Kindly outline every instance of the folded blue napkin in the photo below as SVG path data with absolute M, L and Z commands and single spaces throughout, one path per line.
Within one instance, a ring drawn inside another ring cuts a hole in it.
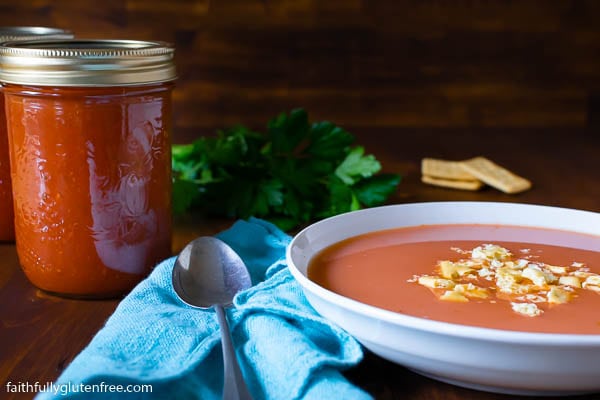
M 291 238 L 273 225 L 258 219 L 236 222 L 231 228 L 217 235 L 240 255 L 250 270 L 254 286 L 238 295 L 234 301 L 236 307 L 228 310 L 233 340 L 243 372 L 254 399 L 371 399 L 369 395 L 346 380 L 340 371 L 357 364 L 362 358 L 362 348 L 348 333 L 318 315 L 308 303 L 286 266 L 285 250 Z M 216 314 L 211 310 L 205 311 L 191 308 L 178 300 L 171 285 L 171 274 L 175 259 L 171 258 L 162 263 L 121 302 L 115 312 L 89 344 L 72 362 L 48 391 L 38 394 L 38 399 L 64 398 L 107 399 L 119 398 L 134 399 L 221 399 L 223 381 L 222 356 Z M 145 390 L 145 393 L 117 393 L 116 390 Z M 140 386 L 150 383 L 152 394 Z

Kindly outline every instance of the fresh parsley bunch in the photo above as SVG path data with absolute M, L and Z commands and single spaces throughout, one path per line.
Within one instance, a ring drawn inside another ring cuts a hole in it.
M 394 174 L 375 174 L 380 171 L 381 165 L 373 155 L 365 155 L 363 146 L 351 146 L 354 141 L 353 135 L 328 121 L 309 123 L 307 112 L 302 109 L 295 109 L 288 114 L 283 113 L 269 121 L 266 134 L 251 131 L 242 125 L 217 132 L 217 137 L 202 137 L 190 144 L 172 146 L 173 188 L 173 203 L 175 212 L 180 214 L 196 207 L 208 213 L 232 217 L 246 218 L 252 216 L 268 219 L 285 231 L 302 224 L 341 213 L 382 204 L 395 191 L 401 176 Z

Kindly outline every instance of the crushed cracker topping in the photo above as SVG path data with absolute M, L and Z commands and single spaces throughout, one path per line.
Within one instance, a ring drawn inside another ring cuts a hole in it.
M 586 263 L 574 262 L 568 266 L 554 265 L 543 262 L 536 256 L 515 257 L 510 250 L 494 244 L 483 244 L 469 251 L 454 247 L 450 249 L 462 255 L 470 257 L 454 261 L 446 260 L 438 262 L 435 271 L 438 275 L 417 275 L 407 281 L 417 283 L 430 289 L 440 300 L 466 303 L 472 300 L 496 303 L 497 299 L 509 301 L 513 312 L 529 317 L 538 317 L 545 311 L 537 305 L 551 306 L 569 303 L 576 296 L 578 290 L 588 290 L 600 294 L 600 274 L 592 273 Z M 516 253 L 529 254 L 531 249 L 521 249 Z M 484 283 L 482 287 L 476 283 Z

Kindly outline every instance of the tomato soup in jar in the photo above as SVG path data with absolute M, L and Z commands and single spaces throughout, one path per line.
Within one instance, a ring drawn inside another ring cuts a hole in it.
M 0 79 L 4 89 L 14 199 L 16 244 L 19 260 L 25 274 L 34 285 L 48 292 L 79 297 L 109 297 L 126 292 L 147 275 L 156 263 L 171 255 L 171 164 L 170 137 L 172 126 L 171 95 L 175 73 L 173 58 L 174 49 L 166 43 L 117 40 L 50 40 L 30 42 L 9 42 L 0 47 Z
M 5 115 L 4 112 L 4 98 L 0 94 L 0 242 L 14 241 L 14 219 L 9 157 Z M 30 40 L 41 38 L 50 39 L 48 38 L 65 39 L 71 38 L 74 36 L 68 31 L 56 28 L 40 27 L 0 27 L 0 43 L 9 41 Z

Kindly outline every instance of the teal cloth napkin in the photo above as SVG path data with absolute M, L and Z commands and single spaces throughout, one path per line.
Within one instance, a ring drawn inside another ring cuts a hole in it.
M 285 264 L 285 250 L 291 239 L 273 225 L 258 219 L 236 222 L 231 228 L 217 235 L 239 254 L 250 270 L 254 286 L 238 295 L 234 301 L 236 307 L 228 310 L 233 340 L 241 366 L 254 399 L 371 399 L 369 395 L 346 380 L 340 371 L 357 364 L 363 357 L 361 346 L 347 333 L 318 315 L 308 303 Z M 38 394 L 38 399 L 64 398 L 107 399 L 119 398 L 134 399 L 221 399 L 223 376 L 219 331 L 215 312 L 190 308 L 178 300 L 171 285 L 171 274 L 175 258 L 164 261 L 121 302 L 114 313 L 85 349 L 76 357 L 53 385 L 53 390 Z M 107 385 L 120 385 L 127 390 L 141 390 L 140 384 L 152 384 L 152 393 L 108 393 Z

